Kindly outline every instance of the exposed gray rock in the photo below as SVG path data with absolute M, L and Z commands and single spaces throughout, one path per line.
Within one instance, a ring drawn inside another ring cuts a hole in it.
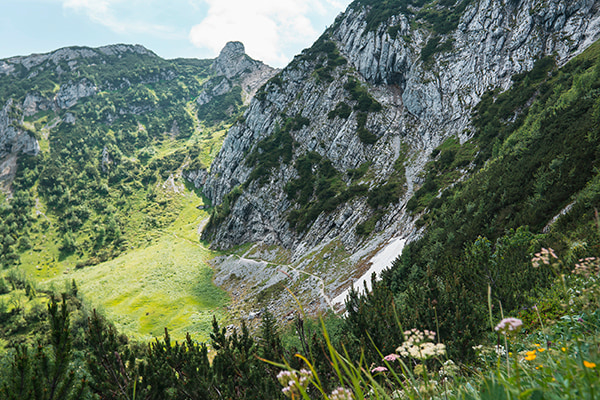
M 23 105 L 23 111 L 25 116 L 30 116 L 34 115 L 40 111 L 46 111 L 52 109 L 52 102 L 37 93 L 28 93 L 25 98 Z
M 107 147 L 105 146 L 102 151 L 101 166 L 102 172 L 105 173 L 109 170 L 108 169 L 112 163 L 112 158 L 111 160 L 110 154 Z
M 69 47 L 60 49 L 49 53 L 15 57 L 0 61 L 0 73 L 11 74 L 15 69 L 14 65 L 22 65 L 28 70 L 50 61 L 56 66 L 62 61 L 66 61 L 70 68 L 74 69 L 77 65 L 71 61 L 83 58 L 88 59 L 99 58 L 103 56 L 118 56 L 127 53 L 133 53 L 143 55 L 150 55 L 155 56 L 154 53 L 140 45 L 130 45 L 119 44 L 100 47 L 95 49 L 84 47 Z
M 203 92 L 198 96 L 197 101 L 198 105 L 203 105 L 211 101 L 214 97 L 222 95 L 231 91 L 234 86 L 241 86 L 243 93 L 243 101 L 247 104 L 261 86 L 279 71 L 270 67 L 259 61 L 254 60 L 245 54 L 245 46 L 240 42 L 228 42 L 213 63 L 212 68 L 215 76 L 203 86 Z
M 16 172 L 18 156 L 22 154 L 33 155 L 37 155 L 40 150 L 37 140 L 24 129 L 22 127 L 23 119 L 23 110 L 10 99 L 0 111 L 0 190 L 6 193 L 10 193 L 10 186 L 14 177 Z
M 86 79 L 84 79 L 78 82 L 61 86 L 54 99 L 57 107 L 61 109 L 66 109 L 71 107 L 76 104 L 79 99 L 95 95 L 99 89 L 90 81 Z
M 264 95 L 251 102 L 243 120 L 231 129 L 204 185 L 204 194 L 216 205 L 236 186 L 246 183 L 253 169 L 245 160 L 260 140 L 273 134 L 283 123 L 282 112 L 291 117 L 300 115 L 310 119 L 310 125 L 292 133 L 295 143 L 293 159 L 313 150 L 329 160 L 337 170 L 344 172 L 370 160 L 372 174 L 365 183 L 375 187 L 386 182 L 400 153 L 401 146 L 409 149 L 406 163 L 406 192 L 375 227 L 376 234 L 366 239 L 355 235 L 356 226 L 373 214 L 365 198 L 357 198 L 328 214 L 321 214 L 306 233 L 294 232 L 285 220 L 293 205 L 283 190 L 286 184 L 298 175 L 292 163 L 283 163 L 272 171 L 266 184 L 250 183 L 232 207 L 229 216 L 215 233 L 214 245 L 226 248 L 245 242 L 259 242 L 282 245 L 292 251 L 292 260 L 300 260 L 320 245 L 337 240 L 353 255 L 355 264 L 369 254 L 362 249 L 374 249 L 392 237 L 403 236 L 412 239 L 419 235 L 413 220 L 404 211 L 406 203 L 418 186 L 423 169 L 432 151 L 449 136 L 456 135 L 462 142 L 469 138 L 471 109 L 486 91 L 493 88 L 507 89 L 512 83 L 511 76 L 531 69 L 536 58 L 554 54 L 558 63 L 562 65 L 596 41 L 600 34 L 600 0 L 499 0 L 477 0 L 467 7 L 457 29 L 440 40 L 453 40 L 452 51 L 434 54 L 426 63 L 421 58 L 421 50 L 433 35 L 426 26 L 403 15 L 395 15 L 373 31 L 367 31 L 366 9 L 354 4 L 340 17 L 328 32 L 360 81 L 368 83 L 369 91 L 384 107 L 382 112 L 369 114 L 366 127 L 379 138 L 374 145 L 365 145 L 357 137 L 356 111 L 347 119 L 329 119 L 328 114 L 341 100 L 353 105 L 343 86 L 348 77 L 341 67 L 336 69 L 333 82 L 319 80 L 315 73 L 318 62 L 299 56 L 279 74 L 281 84 L 271 82 L 264 87 Z M 391 25 L 399 29 L 392 37 L 388 29 Z
M 203 169 L 199 169 L 201 170 L 189 171 L 185 171 L 183 175 L 185 179 L 186 179 L 190 182 L 193 183 L 196 188 L 202 188 L 204 185 L 206 181 L 208 174 L 207 170 Z

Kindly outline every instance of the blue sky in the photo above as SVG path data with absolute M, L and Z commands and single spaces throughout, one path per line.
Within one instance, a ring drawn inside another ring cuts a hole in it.
M 337 15 L 345 9 L 352 0 L 0 0 L 0 59 L 18 55 L 49 52 L 58 48 L 75 45 L 95 47 L 109 44 L 122 43 L 141 44 L 164 58 L 192 57 L 199 58 L 214 58 L 227 41 L 238 40 L 244 43 L 248 54 L 273 66 L 282 67 L 304 48 L 309 47 L 328 25 L 332 23 Z

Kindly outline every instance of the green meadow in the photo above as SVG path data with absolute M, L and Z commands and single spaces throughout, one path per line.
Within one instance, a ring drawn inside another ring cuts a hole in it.
M 228 295 L 212 283 L 213 272 L 208 261 L 217 255 L 199 240 L 198 228 L 208 216 L 207 212 L 197 208 L 203 201 L 195 192 L 186 190 L 173 203 L 170 211 L 177 215 L 173 222 L 165 228 L 143 232 L 139 230 L 129 233 L 146 238 L 140 242 L 131 237 L 129 243 L 143 243 L 113 259 L 93 266 L 75 268 L 75 256 L 60 258 L 56 249 L 48 245 L 54 242 L 51 229 L 38 237 L 46 242 L 42 251 L 36 252 L 36 247 L 30 252 L 22 256 L 22 268 L 43 287 L 53 287 L 60 290 L 75 280 L 80 296 L 91 306 L 97 309 L 116 325 L 119 331 L 134 339 L 145 340 L 164 335 L 164 327 L 168 328 L 172 337 L 177 340 L 183 340 L 188 332 L 197 340 L 207 340 L 214 314 L 220 320 L 224 315 L 224 306 L 228 300 Z

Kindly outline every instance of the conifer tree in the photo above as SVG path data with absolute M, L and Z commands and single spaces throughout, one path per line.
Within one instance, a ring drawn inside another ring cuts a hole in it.
M 50 328 L 50 347 L 45 347 L 40 343 L 34 355 L 30 354 L 26 346 L 20 346 L 16 348 L 9 372 L 9 376 L 5 378 L 0 391 L 1 398 L 9 400 L 70 400 L 81 399 L 86 387 L 86 382 L 84 378 L 79 379 L 71 365 L 72 356 L 70 323 L 68 310 L 66 302 L 66 295 L 63 295 L 61 307 L 53 297 L 48 305 Z

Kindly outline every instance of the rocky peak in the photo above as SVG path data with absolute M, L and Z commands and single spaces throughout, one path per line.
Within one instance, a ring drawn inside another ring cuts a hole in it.
M 253 59 L 246 54 L 244 44 L 235 40 L 227 43 L 213 63 L 212 68 L 215 75 L 205 86 L 204 90 L 198 97 L 197 101 L 199 105 L 205 104 L 212 100 L 215 96 L 220 96 L 232 90 L 234 86 L 241 86 L 243 93 L 244 103 L 247 105 L 258 89 L 280 70 L 274 69 L 260 61 Z
M 246 54 L 244 45 L 240 42 L 228 42 L 222 50 L 212 66 L 217 76 L 224 76 L 230 79 L 238 75 L 247 69 L 254 70 L 262 63 L 251 59 Z

